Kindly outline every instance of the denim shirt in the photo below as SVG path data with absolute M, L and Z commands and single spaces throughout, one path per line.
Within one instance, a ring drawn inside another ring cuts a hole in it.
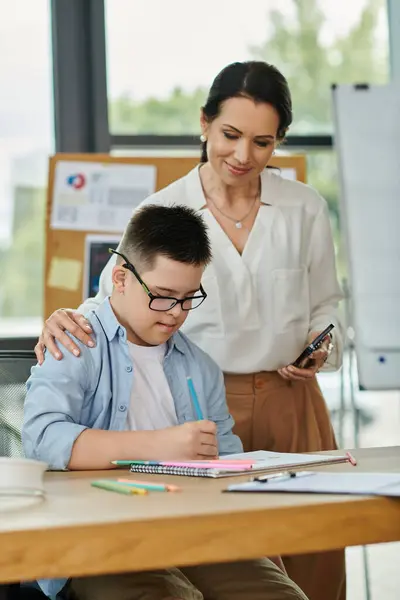
M 127 417 L 134 374 L 134 367 L 128 350 L 126 330 L 119 324 L 107 297 L 98 308 L 87 315 L 96 339 L 96 348 L 89 348 L 74 338 L 80 349 L 82 355 L 78 358 L 64 351 L 64 358 L 59 362 L 47 352 L 43 365 L 33 367 L 27 386 L 22 434 L 25 456 L 46 462 L 51 469 L 67 469 L 75 440 L 87 428 L 123 431 L 127 429 Z M 222 372 L 212 359 L 181 333 L 177 332 L 169 339 L 163 367 L 174 401 L 178 424 L 197 420 L 186 379 L 192 377 L 204 418 L 216 422 L 219 454 L 242 452 L 240 439 L 232 433 L 233 420 L 228 411 Z M 41 581 L 40 585 L 46 594 L 53 597 L 61 590 L 67 579 Z

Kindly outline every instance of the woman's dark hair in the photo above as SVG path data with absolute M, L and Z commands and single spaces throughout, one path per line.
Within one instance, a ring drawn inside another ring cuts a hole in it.
M 218 116 L 223 102 L 233 97 L 244 97 L 252 99 L 257 103 L 267 103 L 273 106 L 279 115 L 279 125 L 277 136 L 280 141 L 284 138 L 286 130 L 292 122 L 292 106 L 290 90 L 287 81 L 280 71 L 274 66 L 262 61 L 248 61 L 244 62 L 236 62 L 228 65 L 217 75 L 211 86 L 206 103 L 202 110 L 206 119 L 210 122 Z M 201 162 L 207 162 L 207 141 L 202 143 Z

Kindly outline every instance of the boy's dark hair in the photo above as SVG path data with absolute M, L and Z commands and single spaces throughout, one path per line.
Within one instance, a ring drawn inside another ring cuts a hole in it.
M 144 270 L 153 268 L 154 263 L 158 254 L 179 262 L 198 266 L 202 265 L 206 266 L 212 258 L 210 241 L 208 235 L 206 226 L 202 217 L 189 207 L 180 205 L 169 206 L 147 205 L 136 212 L 132 217 L 125 231 L 123 238 L 119 247 L 119 251 L 127 256 L 138 269 Z

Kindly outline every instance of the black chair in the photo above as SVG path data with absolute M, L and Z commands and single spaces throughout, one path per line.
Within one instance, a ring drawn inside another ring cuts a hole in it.
M 25 384 L 30 374 L 31 368 L 37 361 L 33 351 L 0 351 L 0 456 L 6 456 L 17 457 L 22 456 L 21 431 L 23 418 L 23 409 L 26 390 Z
M 21 431 L 23 419 L 23 409 L 26 390 L 25 384 L 30 374 L 31 368 L 37 361 L 33 351 L 12 351 L 0 350 L 0 456 L 18 457 L 23 455 L 21 440 Z M 35 584 L 13 584 L 4 586 L 0 585 L 0 600 L 38 600 L 47 598 Z

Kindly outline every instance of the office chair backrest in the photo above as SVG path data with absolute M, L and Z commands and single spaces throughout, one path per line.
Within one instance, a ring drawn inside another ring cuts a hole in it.
M 36 357 L 33 351 L 0 351 L 0 456 L 11 456 L 15 457 L 22 456 L 21 431 L 23 419 L 23 409 L 26 392 L 26 382 L 30 375 L 31 367 L 37 363 Z M 12 600 L 16 599 L 36 600 L 48 598 L 41 591 L 36 584 L 30 582 L 26 584 L 18 583 L 6 586 L 0 586 L 0 599 L 5 598 Z
M 21 431 L 23 419 L 23 409 L 26 390 L 25 384 L 30 374 L 31 367 L 36 364 L 37 360 L 33 351 L 0 351 L 0 456 L 22 456 Z

